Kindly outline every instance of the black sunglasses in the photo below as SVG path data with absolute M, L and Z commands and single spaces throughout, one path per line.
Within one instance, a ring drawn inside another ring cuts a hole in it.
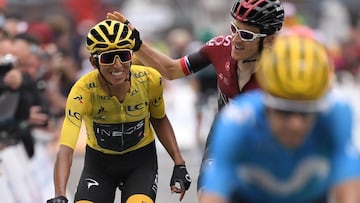
M 119 59 L 121 63 L 126 63 L 132 60 L 132 50 L 122 49 L 120 50 L 112 50 L 103 52 L 97 55 L 99 62 L 100 65 L 112 65 L 115 63 L 115 59 L 117 58 Z

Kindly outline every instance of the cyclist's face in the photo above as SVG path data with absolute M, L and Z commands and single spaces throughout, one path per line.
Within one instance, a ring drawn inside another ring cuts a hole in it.
M 115 54 L 112 58 L 108 58 L 108 60 L 107 61 L 104 55 L 103 58 L 105 58 L 99 61 L 101 73 L 102 73 L 106 80 L 115 86 L 117 85 L 121 85 L 126 81 L 129 76 L 129 73 L 131 65 L 131 57 L 121 57 Z M 102 57 L 101 53 L 99 57 Z M 129 61 L 124 59 L 129 59 Z
M 267 116 L 269 123 L 270 127 L 278 141 L 286 147 L 289 148 L 295 148 L 302 144 L 306 138 L 309 132 L 313 126 L 316 115 L 315 113 L 294 113 L 286 111 L 281 111 L 268 108 L 267 112 Z
M 257 37 L 250 41 L 244 41 L 240 36 L 241 33 L 244 37 L 249 38 L 253 32 L 253 34 L 258 34 L 260 31 L 260 29 L 252 26 L 250 26 L 240 21 L 234 20 L 233 21 L 229 26 L 231 26 L 232 38 L 232 45 L 231 54 L 232 58 L 238 61 L 248 59 L 252 59 L 257 58 L 260 38 L 258 37 Z M 242 29 L 242 32 L 238 31 Z M 246 31 L 251 31 L 247 33 Z

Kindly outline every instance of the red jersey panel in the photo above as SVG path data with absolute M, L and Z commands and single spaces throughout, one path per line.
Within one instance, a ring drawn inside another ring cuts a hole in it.
M 214 38 L 209 41 L 197 52 L 191 54 L 187 56 L 182 59 L 183 69 L 186 75 L 197 72 L 201 70 L 211 64 L 212 64 L 215 69 L 217 74 L 217 78 L 219 93 L 219 107 L 221 107 L 228 102 L 228 99 L 233 97 L 240 93 L 241 93 L 238 86 L 237 63 L 231 56 L 231 42 L 232 36 L 228 35 L 226 36 L 218 36 Z M 250 79 L 248 83 L 244 86 L 242 92 L 244 92 L 252 89 L 259 88 L 255 78 L 255 75 L 253 74 Z

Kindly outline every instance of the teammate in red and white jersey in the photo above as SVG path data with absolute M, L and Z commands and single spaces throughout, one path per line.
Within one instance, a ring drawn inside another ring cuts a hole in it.
M 173 59 L 166 55 L 156 50 L 146 43 L 141 41 L 140 34 L 121 13 L 117 12 L 108 13 L 107 18 L 121 21 L 129 25 L 133 30 L 135 40 L 136 44 L 133 49 L 134 53 L 143 64 L 156 68 L 165 78 L 170 80 L 183 77 L 199 71 L 211 64 L 215 67 L 217 75 L 218 89 L 218 101 L 219 109 L 226 104 L 229 100 L 239 93 L 258 88 L 254 75 L 256 60 L 264 48 L 272 45 L 276 32 L 281 29 L 284 19 L 284 10 L 279 0 L 236 0 L 231 10 L 231 15 L 233 19 L 230 24 L 231 35 L 223 35 L 213 38 L 197 51 L 193 53 L 178 59 Z M 211 159 L 211 154 L 206 146 L 202 167 L 207 166 Z M 198 185 L 198 189 L 202 188 L 201 177 L 201 168 Z M 210 134 L 207 139 L 207 147 L 211 138 Z

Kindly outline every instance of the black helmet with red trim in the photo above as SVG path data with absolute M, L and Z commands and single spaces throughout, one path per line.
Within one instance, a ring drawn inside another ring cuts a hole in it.
M 244 22 L 250 25 L 255 26 L 260 28 L 260 32 L 269 35 L 274 34 L 275 32 L 280 30 L 283 24 L 284 18 L 284 9 L 281 4 L 279 0 L 236 0 L 231 10 L 231 14 L 234 19 Z

